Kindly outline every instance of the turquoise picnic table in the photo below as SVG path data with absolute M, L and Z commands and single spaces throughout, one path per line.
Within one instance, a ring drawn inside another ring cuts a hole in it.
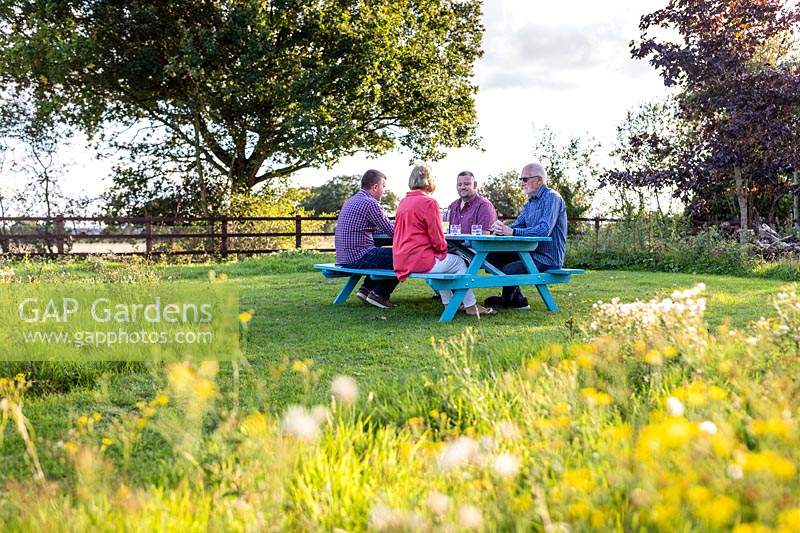
M 572 275 L 584 273 L 582 269 L 556 269 L 539 272 L 531 257 L 529 252 L 534 251 L 540 242 L 551 241 L 550 237 L 535 237 L 480 235 L 446 235 L 450 252 L 463 256 L 469 263 L 467 272 L 463 274 L 410 274 L 410 278 L 424 279 L 431 288 L 437 291 L 448 289 L 453 291 L 453 296 L 440 317 L 440 322 L 452 321 L 466 294 L 469 289 L 511 286 L 534 285 L 543 301 L 548 311 L 557 312 L 558 308 L 549 290 L 547 285 L 569 283 Z M 349 278 L 334 300 L 333 304 L 341 304 L 345 302 L 362 276 L 368 276 L 373 279 L 384 279 L 397 277 L 393 270 L 369 269 L 353 269 L 330 264 L 315 264 L 314 268 L 321 270 L 324 276 L 330 278 L 345 277 Z M 486 260 L 488 255 L 494 252 L 517 253 L 528 273 L 511 275 L 506 274 Z M 376 236 L 376 244 L 390 244 L 390 238 L 386 236 Z

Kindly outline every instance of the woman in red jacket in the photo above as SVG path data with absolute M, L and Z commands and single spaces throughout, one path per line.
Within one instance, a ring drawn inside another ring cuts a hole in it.
M 461 257 L 447 253 L 447 243 L 442 229 L 439 205 L 430 195 L 435 189 L 435 180 L 429 168 L 424 165 L 418 165 L 412 171 L 409 181 L 410 192 L 400 201 L 396 213 L 393 241 L 393 266 L 400 281 L 404 281 L 410 273 L 449 273 L 462 274 L 467 271 L 467 265 Z M 468 290 L 464 298 L 463 304 L 467 314 L 477 316 L 481 314 L 494 314 L 495 310 L 478 305 L 473 290 Z M 452 290 L 439 290 L 443 305 L 447 305 L 452 297 Z

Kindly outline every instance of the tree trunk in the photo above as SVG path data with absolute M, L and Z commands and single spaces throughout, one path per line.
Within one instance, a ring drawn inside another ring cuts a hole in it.
M 748 217 L 747 192 L 742 175 L 741 167 L 734 167 L 735 186 L 739 209 L 740 221 L 740 225 L 739 242 L 743 244 L 747 242 L 747 229 Z

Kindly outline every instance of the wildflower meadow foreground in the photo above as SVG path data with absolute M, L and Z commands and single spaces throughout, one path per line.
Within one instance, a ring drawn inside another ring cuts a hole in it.
M 648 302 L 598 302 L 581 330 L 582 342 L 550 345 L 537 354 L 523 354 L 517 370 L 499 373 L 481 367 L 473 354 L 481 339 L 470 329 L 447 341 L 432 341 L 432 348 L 444 361 L 446 372 L 425 385 L 437 408 L 397 422 L 378 421 L 381 401 L 360 390 L 356 379 L 344 375 L 333 379 L 329 404 L 289 406 L 280 416 L 239 409 L 238 399 L 221 396 L 217 385 L 218 363 L 174 364 L 165 369 L 165 387 L 136 410 L 100 426 L 99 414 L 86 413 L 55 446 L 73 474 L 67 482 L 50 482 L 37 459 L 38 442 L 25 416 L 26 376 L 0 380 L 1 426 L 12 425 L 26 443 L 25 458 L 31 470 L 30 481 L 10 483 L 0 493 L 0 512 L 5 529 L 34 531 L 82 530 L 261 531 L 265 530 L 408 531 L 526 530 L 542 531 L 626 530 L 763 532 L 800 530 L 798 357 L 800 353 L 800 299 L 794 287 L 774 296 L 774 314 L 740 330 L 724 325 L 709 330 L 704 319 L 703 284 Z M 158 433 L 176 452 L 172 471 L 158 483 L 141 487 L 129 482 L 130 456 L 145 431 Z M 316 379 L 313 360 L 285 361 L 274 373 L 293 372 L 301 381 Z M 240 316 L 245 328 L 250 315 Z

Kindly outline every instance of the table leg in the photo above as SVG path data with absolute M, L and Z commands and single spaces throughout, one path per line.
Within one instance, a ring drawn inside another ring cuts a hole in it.
M 457 312 L 459 307 L 463 301 L 467 291 L 466 287 L 465 289 L 457 289 L 453 290 L 453 295 L 447 306 L 445 308 L 440 318 L 439 322 L 447 322 L 452 320 Z
M 350 294 L 357 284 L 362 275 L 351 275 L 348 280 L 343 287 L 334 300 L 332 304 L 341 304 L 345 302 Z
M 546 284 L 536 284 L 536 288 L 548 311 L 553 312 L 557 312 L 558 308 Z M 530 274 L 538 274 L 539 272 L 528 252 L 519 252 L 520 258 Z
M 558 308 L 546 284 L 542 284 L 540 285 L 535 285 L 548 311 L 553 312 L 557 312 Z
M 485 260 L 489 253 L 490 252 L 477 252 L 462 243 L 456 242 L 450 242 L 449 244 L 455 248 L 459 253 L 460 256 L 467 260 L 470 265 L 476 263 L 476 259 L 480 259 L 477 262 L 480 267 L 470 271 L 471 274 L 478 274 L 479 268 L 482 268 L 489 273 L 493 275 L 504 275 L 504 273 L 496 266 Z M 482 254 L 480 258 L 477 255 Z

